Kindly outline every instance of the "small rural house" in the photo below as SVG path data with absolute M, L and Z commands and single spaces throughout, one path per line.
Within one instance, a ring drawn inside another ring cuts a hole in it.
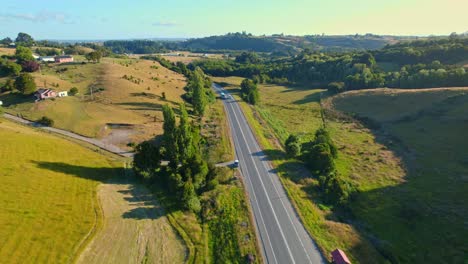
M 63 63 L 72 62 L 74 61 L 73 56 L 67 55 L 64 55 L 60 56 L 56 56 L 55 58 L 55 62 L 58 63 Z
M 337 264 L 351 264 L 351 263 L 345 253 L 341 250 L 340 249 L 336 249 L 331 253 L 332 259 L 332 263 Z
M 36 91 L 34 95 L 37 99 L 38 100 L 44 100 L 49 98 L 53 98 L 57 97 L 57 93 L 53 90 L 51 89 L 47 89 L 41 88 Z
M 35 54 L 32 55 L 34 59 L 39 60 L 40 58 L 40 56 Z
M 60 91 L 62 92 L 58 92 L 57 96 L 60 97 L 67 97 L 68 96 L 68 92 L 66 91 Z
M 43 56 L 41 57 L 37 60 L 44 62 L 55 62 L 55 57 L 53 56 Z

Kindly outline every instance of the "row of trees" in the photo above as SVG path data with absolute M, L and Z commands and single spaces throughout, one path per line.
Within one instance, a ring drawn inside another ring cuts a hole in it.
M 163 106 L 163 114 L 164 118 L 162 142 L 159 145 L 149 141 L 141 144 L 136 147 L 136 153 L 134 159 L 134 167 L 136 174 L 147 180 L 155 181 L 164 184 L 172 193 L 176 193 L 176 197 L 181 197 L 180 204 L 183 208 L 198 213 L 201 209 L 200 201 L 198 195 L 213 188 L 216 184 L 216 175 L 215 168 L 211 166 L 202 158 L 201 147 L 204 141 L 200 135 L 200 130 L 198 125 L 193 122 L 189 122 L 188 115 L 185 105 L 181 104 L 179 109 L 180 113 L 178 125 L 173 109 L 167 105 Z M 168 166 L 161 166 L 161 160 L 168 160 Z
M 313 141 L 302 144 L 296 135 L 290 135 L 285 142 L 285 149 L 289 157 L 301 159 L 318 177 L 319 183 L 319 187 L 323 194 L 324 200 L 328 203 L 336 205 L 340 205 L 345 204 L 353 190 L 351 185 L 340 177 L 336 168 L 335 161 L 338 156 L 338 150 L 326 128 L 322 127 L 316 131 L 315 138 Z

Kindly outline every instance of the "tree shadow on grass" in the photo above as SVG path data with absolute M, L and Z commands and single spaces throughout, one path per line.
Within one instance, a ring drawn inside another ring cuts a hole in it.
M 252 153 L 252 156 L 256 156 L 261 158 L 263 160 L 267 160 L 271 161 L 276 160 L 284 160 L 285 158 L 285 152 L 277 149 L 267 149 L 258 152 Z
M 149 190 L 148 190 L 134 178 L 130 169 L 101 167 L 92 167 L 80 166 L 59 162 L 31 161 L 34 163 L 40 168 L 69 175 L 72 175 L 80 178 L 98 181 L 105 184 L 128 185 L 128 189 L 118 191 L 121 197 L 123 197 L 123 203 L 127 203 L 132 209 L 122 214 L 122 218 L 129 219 L 135 219 L 139 220 L 148 219 L 156 219 L 166 214 L 163 209 L 157 202 Z

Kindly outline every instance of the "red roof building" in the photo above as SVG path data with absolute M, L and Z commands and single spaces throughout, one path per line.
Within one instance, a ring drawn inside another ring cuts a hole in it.
M 58 63 L 63 63 L 72 62 L 74 61 L 72 56 L 68 55 L 65 55 L 61 56 L 56 56 L 55 58 L 55 62 Z
M 351 263 L 345 253 L 341 250 L 340 249 L 336 249 L 331 253 L 332 259 L 332 263 L 337 264 L 351 264 Z

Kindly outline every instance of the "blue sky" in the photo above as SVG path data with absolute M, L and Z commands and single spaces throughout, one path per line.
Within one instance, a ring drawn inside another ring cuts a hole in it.
M 112 39 L 166 37 L 197 37 L 244 31 L 250 32 L 257 35 L 279 33 L 302 35 L 309 34 L 362 34 L 366 33 L 404 35 L 447 35 L 454 31 L 460 33 L 468 31 L 468 0 L 462 0 L 336 0 L 219 0 L 215 1 L 203 0 L 73 0 L 0 0 L 0 37 L 15 37 L 18 32 L 27 32 L 37 39 Z

